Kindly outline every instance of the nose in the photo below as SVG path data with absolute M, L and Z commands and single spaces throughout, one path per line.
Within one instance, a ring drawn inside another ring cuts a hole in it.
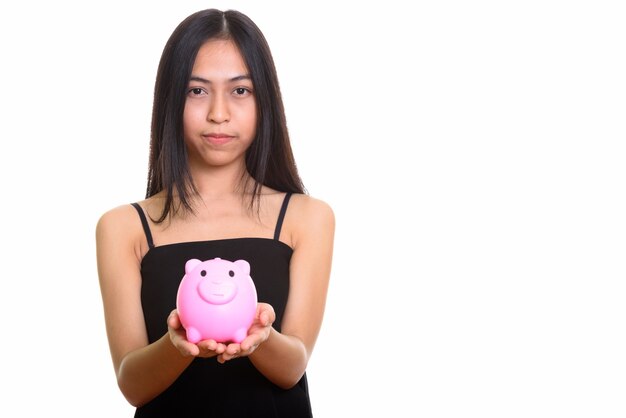
M 230 116 L 227 99 L 220 94 L 215 94 L 212 101 L 211 101 L 209 110 L 207 116 L 207 120 L 211 122 L 217 123 L 221 123 L 229 121 Z

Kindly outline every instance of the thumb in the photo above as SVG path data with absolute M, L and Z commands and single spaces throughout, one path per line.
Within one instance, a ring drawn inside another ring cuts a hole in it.
M 169 315 L 167 320 L 167 324 L 171 327 L 175 329 L 179 328 L 181 326 L 180 319 L 179 317 L 176 309 L 174 309 Z

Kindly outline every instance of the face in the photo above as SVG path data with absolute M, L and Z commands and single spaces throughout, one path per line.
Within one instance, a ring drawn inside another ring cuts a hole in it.
M 245 152 L 252 142 L 255 134 L 256 124 L 256 104 L 252 81 L 248 70 L 239 51 L 232 41 L 224 40 L 212 40 L 205 43 L 198 51 L 187 90 L 183 119 L 185 140 L 189 156 L 189 162 L 192 169 L 198 165 L 216 167 L 237 164 L 245 167 Z

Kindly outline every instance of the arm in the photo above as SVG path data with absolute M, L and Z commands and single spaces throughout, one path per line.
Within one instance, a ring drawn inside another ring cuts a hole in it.
M 108 341 L 119 388 L 128 401 L 135 406 L 143 405 L 155 397 L 171 385 L 199 352 L 200 347 L 186 342 L 177 315 L 172 314 L 168 320 L 169 332 L 153 344 L 149 344 L 140 299 L 141 278 L 140 273 L 140 261 L 146 250 L 145 237 L 135 210 L 132 206 L 126 205 L 109 211 L 100 218 L 96 230 L 97 263 Z
M 290 289 L 287 304 L 282 323 L 281 334 L 269 326 L 266 336 L 266 340 L 261 344 L 256 340 L 246 338 L 239 347 L 232 345 L 219 357 L 223 361 L 230 360 L 241 348 L 241 355 L 247 355 L 258 370 L 277 386 L 287 389 L 295 385 L 304 374 L 322 323 L 331 269 L 335 224 L 334 215 L 330 207 L 325 203 L 307 196 L 300 195 L 290 203 L 290 209 L 285 220 L 285 225 L 291 234 L 291 242 L 294 250 L 290 267 Z M 289 222 L 289 213 L 294 214 L 291 222 Z M 269 318 L 270 325 L 273 318 Z M 263 312 L 261 316 L 263 322 Z

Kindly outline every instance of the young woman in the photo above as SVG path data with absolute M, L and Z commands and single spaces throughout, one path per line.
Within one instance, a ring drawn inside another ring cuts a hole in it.
M 165 46 L 158 69 L 155 87 L 146 200 L 116 207 L 103 214 L 96 228 L 98 270 L 109 344 L 118 384 L 125 398 L 137 408 L 135 416 L 244 417 L 312 417 L 305 371 L 322 323 L 331 268 L 334 234 L 334 214 L 329 205 L 306 194 L 293 158 L 277 76 L 270 50 L 259 28 L 241 12 L 210 9 L 192 14 L 178 25 Z M 239 343 L 204 340 L 194 344 L 188 341 L 176 309 L 176 293 L 188 259 L 207 260 L 218 257 L 230 261 L 248 260 L 258 297 L 256 316 L 244 340 Z

